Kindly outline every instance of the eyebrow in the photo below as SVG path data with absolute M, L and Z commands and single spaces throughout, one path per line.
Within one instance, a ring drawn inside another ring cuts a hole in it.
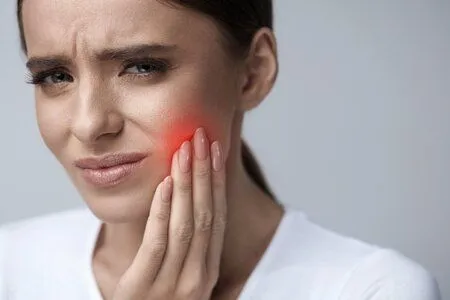
M 105 49 L 93 55 L 98 61 L 119 61 L 128 60 L 137 57 L 149 56 L 158 53 L 164 53 L 173 52 L 179 48 L 175 45 L 157 44 L 140 44 L 119 48 L 115 48 Z M 62 55 L 54 55 L 56 56 L 36 57 L 32 57 L 27 61 L 26 66 L 29 70 L 38 69 L 55 68 L 69 65 L 73 62 L 69 57 Z

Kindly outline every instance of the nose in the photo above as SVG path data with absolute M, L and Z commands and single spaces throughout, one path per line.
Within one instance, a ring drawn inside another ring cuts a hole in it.
M 85 82 L 83 86 L 80 85 L 78 92 L 78 98 L 75 105 L 74 114 L 72 120 L 72 134 L 82 143 L 89 145 L 99 142 L 102 138 L 114 136 L 118 135 L 122 130 L 124 125 L 124 120 L 120 113 L 115 106 L 114 99 L 108 91 L 107 89 Z

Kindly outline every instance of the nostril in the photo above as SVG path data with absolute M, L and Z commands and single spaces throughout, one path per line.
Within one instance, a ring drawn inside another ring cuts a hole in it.
M 79 111 L 76 117 L 73 121 L 72 132 L 75 137 L 83 143 L 90 144 L 94 143 L 103 137 L 113 138 L 122 134 L 124 127 L 124 119 L 119 114 L 105 110 L 100 107 L 96 107 L 96 109 Z

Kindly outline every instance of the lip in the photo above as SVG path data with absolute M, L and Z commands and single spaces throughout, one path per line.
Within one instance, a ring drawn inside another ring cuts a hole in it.
M 119 153 L 115 154 L 111 154 L 97 158 L 96 157 L 86 158 L 75 161 L 74 165 L 80 169 L 82 174 L 82 177 L 89 183 L 99 187 L 107 187 L 116 185 L 124 181 L 132 175 L 137 169 L 143 165 L 143 161 L 147 155 L 143 153 L 139 153 L 131 153 L 123 154 Z

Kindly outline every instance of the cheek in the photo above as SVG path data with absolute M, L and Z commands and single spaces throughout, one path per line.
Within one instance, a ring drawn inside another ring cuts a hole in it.
M 163 154 L 169 158 L 173 156 L 175 152 L 179 149 L 182 143 L 187 140 L 191 140 L 193 136 L 195 129 L 201 124 L 205 124 L 200 119 L 200 118 L 189 115 L 182 118 L 177 118 L 177 120 L 172 123 L 171 126 L 167 126 L 164 130 L 162 134 L 163 144 Z
M 65 145 L 65 139 L 67 131 L 69 124 L 69 115 L 67 111 L 64 107 L 55 105 L 46 104 L 36 99 L 36 115 L 38 127 L 40 133 L 43 140 L 45 144 L 52 153 L 61 161 L 62 151 Z
M 221 122 L 219 118 L 214 118 L 213 115 L 207 113 L 203 114 L 199 114 L 196 112 L 185 112 L 174 117 L 173 121 L 164 128 L 161 132 L 162 143 L 161 143 L 164 156 L 171 158 L 175 152 L 179 149 L 183 142 L 192 139 L 195 132 L 199 127 L 203 127 L 206 131 L 210 143 L 216 140 L 219 140 L 223 143 L 226 138 L 228 132 L 229 132 L 227 124 L 230 123 L 223 120 Z
M 191 140 L 196 129 L 200 127 L 205 128 L 210 142 L 218 140 L 224 143 L 228 143 L 232 120 L 232 112 L 230 108 L 222 105 L 222 99 L 212 98 L 208 91 L 204 89 L 200 90 L 196 89 L 181 89 L 172 89 L 170 93 L 166 91 L 159 93 L 157 91 L 147 92 L 153 97 L 133 97 L 134 101 L 130 102 L 129 111 L 139 106 L 139 110 L 136 123 L 140 124 L 142 130 L 151 140 L 153 144 L 152 149 L 160 158 L 170 162 L 174 154 L 180 147 L 183 142 L 187 140 Z M 184 92 L 187 90 L 191 91 L 188 93 Z M 132 103 L 138 104 L 140 105 L 132 105 Z M 127 98 L 130 99 L 131 95 Z

